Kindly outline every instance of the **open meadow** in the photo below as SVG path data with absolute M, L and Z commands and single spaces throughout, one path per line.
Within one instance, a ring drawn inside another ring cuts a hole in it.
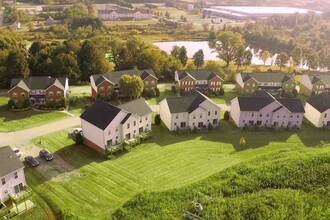
M 43 148 L 49 149 L 61 158 L 61 162 L 42 164 L 35 169 L 27 168 L 27 180 L 36 194 L 36 199 L 41 201 L 42 206 L 36 208 L 36 212 L 20 216 L 20 219 L 33 219 L 35 213 L 40 216 L 46 209 L 46 215 L 58 218 L 73 217 L 106 219 L 110 217 L 116 210 L 139 193 L 162 192 L 167 190 L 183 188 L 193 183 L 198 183 L 206 178 L 237 164 L 265 155 L 280 152 L 298 152 L 329 143 L 330 137 L 327 131 L 322 131 L 304 123 L 302 130 L 294 131 L 280 131 L 260 130 L 256 131 L 240 130 L 229 122 L 223 122 L 221 130 L 202 133 L 180 135 L 169 131 L 163 126 L 153 126 L 152 139 L 127 153 L 110 160 L 102 156 L 85 146 L 76 146 L 69 137 L 67 130 L 41 137 L 42 143 L 38 143 L 41 138 L 36 138 L 33 142 Z M 245 137 L 246 143 L 245 147 L 238 144 L 241 137 Z

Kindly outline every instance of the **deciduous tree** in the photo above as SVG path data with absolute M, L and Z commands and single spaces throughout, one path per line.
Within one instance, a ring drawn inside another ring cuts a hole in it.
M 126 75 L 126 74 L 122 76 L 119 82 L 121 93 L 125 95 L 130 98 L 136 98 L 140 97 L 143 91 L 144 85 L 142 80 L 139 76 L 133 75 L 134 76 Z
M 246 46 L 245 40 L 241 34 L 237 32 L 227 31 L 225 31 L 218 35 L 216 40 L 214 41 L 209 42 L 209 46 L 214 49 L 218 53 L 218 57 L 226 62 L 226 67 L 229 66 L 230 62 L 235 61 L 237 57 L 237 54 L 243 47 L 245 50 Z
M 196 67 L 198 68 L 202 66 L 203 66 L 204 62 L 204 54 L 202 49 L 198 50 L 193 56 L 193 61 Z

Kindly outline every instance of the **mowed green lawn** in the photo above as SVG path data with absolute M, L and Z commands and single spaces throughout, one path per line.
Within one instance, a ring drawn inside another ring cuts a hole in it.
M 305 124 L 303 129 L 299 131 L 271 131 L 267 130 L 251 131 L 241 130 L 226 121 L 222 130 L 196 134 L 179 135 L 170 132 L 164 127 L 154 126 L 152 140 L 115 159 L 107 160 L 90 149 L 83 146 L 75 146 L 73 141 L 68 138 L 68 133 L 63 131 L 42 137 L 41 147 L 53 151 L 65 161 L 66 165 L 56 166 L 51 165 L 54 161 L 49 163 L 49 169 L 44 169 L 42 165 L 34 169 L 27 168 L 27 180 L 32 189 L 46 202 L 58 219 L 60 210 L 73 216 L 77 216 L 87 219 L 108 219 L 115 210 L 139 192 L 148 191 L 161 191 L 187 185 L 203 179 L 224 169 L 263 154 L 291 149 L 298 150 L 305 147 L 317 146 L 321 141 L 330 142 L 329 132 L 322 131 Z M 37 207 L 36 212 L 21 216 L 21 218 L 33 219 L 35 213 L 40 217 L 41 208 Z M 239 142 L 240 137 L 246 137 L 246 146 L 240 146 Z M 41 139 L 37 138 L 33 141 L 36 143 Z
M 7 105 L 9 98 L 7 97 L 0 96 L 0 132 L 6 132 L 20 130 L 36 126 L 50 122 L 68 117 L 68 115 L 62 112 L 37 112 L 33 110 L 24 111 L 20 112 L 12 112 L 7 109 Z

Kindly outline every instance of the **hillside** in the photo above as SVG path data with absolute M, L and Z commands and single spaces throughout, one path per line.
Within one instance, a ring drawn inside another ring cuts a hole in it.
M 113 216 L 114 219 L 183 219 L 185 210 L 193 212 L 194 202 L 200 202 L 203 207 L 203 219 L 330 219 L 330 148 L 326 147 L 323 148 L 284 149 L 276 153 L 270 153 L 232 167 L 195 184 L 180 188 L 161 192 L 144 192 L 137 195 L 116 211 Z

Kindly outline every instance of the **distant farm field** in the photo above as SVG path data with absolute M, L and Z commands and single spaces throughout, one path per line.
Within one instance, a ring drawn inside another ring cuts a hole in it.
M 303 129 L 298 131 L 271 131 L 267 130 L 253 131 L 241 130 L 224 121 L 222 130 L 203 133 L 180 135 L 170 132 L 162 126 L 154 126 L 152 139 L 129 152 L 115 159 L 109 160 L 99 155 L 92 150 L 84 146 L 76 146 L 72 140 L 68 138 L 68 132 L 63 131 L 42 137 L 41 147 L 50 150 L 63 159 L 63 164 L 47 164 L 27 171 L 27 178 L 29 183 L 38 196 L 51 208 L 52 212 L 57 218 L 61 218 L 65 215 L 85 218 L 102 219 L 109 218 L 116 210 L 138 193 L 167 190 L 185 186 L 202 180 L 216 173 L 234 165 L 261 155 L 290 149 L 294 151 L 304 148 L 316 146 L 321 143 L 329 143 L 330 139 L 328 133 L 304 124 Z M 246 146 L 240 146 L 239 142 L 241 136 L 246 138 Z M 33 212 L 25 218 L 33 218 Z M 36 143 L 41 139 L 37 138 L 33 141 Z

